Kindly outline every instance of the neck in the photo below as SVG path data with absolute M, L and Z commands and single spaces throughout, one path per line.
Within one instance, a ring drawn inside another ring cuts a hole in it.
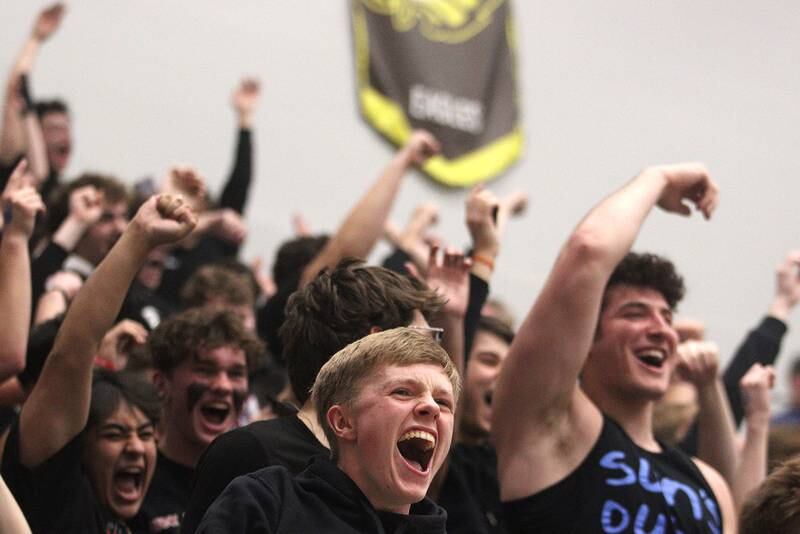
M 307 400 L 297 414 L 298 419 L 310 430 L 321 444 L 327 448 L 330 448 L 327 438 L 318 421 L 317 413 L 311 401 Z
M 161 434 L 158 446 L 158 450 L 169 459 L 186 467 L 195 468 L 201 456 L 205 449 L 205 446 L 186 442 L 186 440 L 180 439 L 177 431 L 168 425 Z
M 620 399 L 601 388 L 597 391 L 584 385 L 584 390 L 589 397 L 602 412 L 610 417 L 621 426 L 636 445 L 651 452 L 658 452 L 662 450 L 653 433 L 653 413 L 655 401 L 647 399 L 634 399 L 630 398 Z
M 347 475 L 359 488 L 375 510 L 407 515 L 410 513 L 410 504 L 400 504 L 394 503 L 389 500 L 382 498 L 384 491 L 362 467 L 358 450 L 354 449 L 352 450 L 346 446 L 342 447 L 343 443 L 340 441 L 339 457 L 337 461 L 337 467 Z

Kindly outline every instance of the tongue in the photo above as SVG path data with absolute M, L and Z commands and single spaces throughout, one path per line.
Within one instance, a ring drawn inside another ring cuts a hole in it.
M 116 484 L 121 493 L 126 494 L 131 494 L 137 492 L 137 486 L 134 477 L 124 475 L 117 477 L 117 482 Z
M 408 463 L 420 471 L 422 471 L 423 470 L 421 464 L 418 462 L 414 460 L 406 459 Z

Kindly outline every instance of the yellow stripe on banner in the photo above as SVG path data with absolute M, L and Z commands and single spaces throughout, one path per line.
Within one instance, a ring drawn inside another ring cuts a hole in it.
M 482 182 L 499 174 L 519 157 L 524 142 L 521 128 L 517 127 L 508 134 L 483 147 L 454 160 L 449 160 L 442 156 L 434 156 L 423 166 L 423 170 L 440 182 L 448 186 L 461 187 L 469 186 Z M 410 126 L 401 107 L 374 89 L 368 86 L 361 89 L 359 93 L 361 106 L 365 117 L 380 133 L 399 146 L 405 144 L 411 133 Z

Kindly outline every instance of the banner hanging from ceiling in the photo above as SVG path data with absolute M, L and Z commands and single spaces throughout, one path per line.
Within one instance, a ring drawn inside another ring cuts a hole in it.
M 516 85 L 514 27 L 509 0 L 351 0 L 358 97 L 361 112 L 368 123 L 397 146 L 402 146 L 415 128 L 428 129 L 442 143 L 442 154 L 429 160 L 422 169 L 434 179 L 449 186 L 468 186 L 494 178 L 520 157 L 523 145 Z

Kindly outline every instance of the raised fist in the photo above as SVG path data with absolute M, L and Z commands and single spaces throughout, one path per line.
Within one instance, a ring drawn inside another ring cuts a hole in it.
M 23 159 L 15 168 L 11 175 L 2 196 L 4 212 L 10 211 L 11 219 L 3 230 L 8 234 L 15 233 L 29 239 L 33 232 L 37 213 L 45 211 L 45 206 L 37 190 L 30 185 L 26 177 L 27 161 Z
M 43 41 L 50 37 L 58 28 L 63 18 L 65 11 L 65 7 L 62 2 L 58 2 L 46 8 L 40 12 L 34 24 L 32 32 L 33 37 L 39 41 Z
M 688 216 L 692 213 L 686 202 L 690 203 L 703 213 L 706 219 L 710 218 L 719 201 L 719 189 L 717 185 L 710 177 L 704 165 L 697 163 L 680 164 L 651 167 L 644 172 L 649 173 L 658 173 L 667 181 L 657 204 L 666 211 Z
M 408 164 L 418 166 L 423 164 L 431 157 L 438 154 L 441 150 L 441 146 L 438 140 L 430 133 L 424 130 L 415 130 L 411 135 L 402 150 L 403 150 L 407 158 Z
M 711 384 L 717 379 L 719 363 L 719 350 L 716 343 L 704 341 L 687 341 L 678 345 L 677 352 L 679 357 L 677 371 L 683 378 L 699 387 Z
M 154 195 L 143 204 L 131 222 L 132 231 L 141 232 L 150 248 L 180 240 L 191 232 L 197 223 L 197 219 L 192 210 L 181 198 L 166 194 Z

